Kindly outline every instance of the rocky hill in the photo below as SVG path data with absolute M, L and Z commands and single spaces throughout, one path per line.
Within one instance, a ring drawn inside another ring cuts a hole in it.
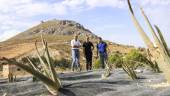
M 80 34 L 79 38 L 82 43 L 85 39 L 85 37 L 87 34 L 90 38 L 91 36 L 91 41 L 95 44 L 97 40 L 97 36 L 90 31 L 90 30 L 86 28 L 82 25 L 74 21 L 68 20 L 50 20 L 48 21 L 43 21 L 39 24 L 23 32 L 4 42 L 0 43 L 0 55 L 1 57 L 16 58 L 20 58 L 26 56 L 34 56 L 36 52 L 35 53 L 35 48 L 34 43 L 37 39 L 38 43 L 38 45 L 40 50 L 42 49 L 41 46 L 41 41 L 40 36 L 42 33 L 44 37 L 47 41 L 52 55 L 56 58 L 67 58 L 71 59 L 70 56 L 70 42 L 75 34 Z M 111 52 L 115 52 L 119 51 L 121 53 L 126 53 L 130 51 L 130 50 L 134 48 L 133 46 L 127 46 L 109 42 L 110 41 L 106 41 L 109 43 L 109 47 L 111 51 Z
M 81 34 L 79 35 L 84 36 L 88 35 L 94 38 L 98 37 L 94 34 L 88 29 L 84 28 L 84 26 L 74 21 L 68 20 L 57 20 L 53 19 L 55 20 L 45 21 L 40 21 L 42 22 L 38 25 L 25 31 L 26 32 L 23 32 L 10 39 L 10 40 L 19 39 L 29 39 L 34 37 L 35 36 L 39 36 L 40 34 L 49 35 L 59 35 L 68 36 L 76 34 Z

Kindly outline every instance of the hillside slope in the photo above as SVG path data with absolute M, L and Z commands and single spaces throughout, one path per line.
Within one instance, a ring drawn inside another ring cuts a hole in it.
M 80 40 L 82 43 L 85 39 L 85 37 L 87 34 L 90 38 L 91 36 L 91 41 L 95 44 L 97 40 L 97 36 L 94 34 L 88 29 L 84 28 L 84 26 L 74 21 L 68 20 L 48 20 L 50 21 L 43 22 L 19 34 L 4 42 L 0 43 L 0 55 L 1 57 L 16 58 L 21 58 L 25 56 L 30 56 L 35 55 L 35 48 L 34 44 L 36 40 L 37 41 L 39 42 L 39 47 L 41 50 L 41 34 L 43 34 L 44 38 L 47 40 L 50 50 L 52 53 L 53 57 L 61 58 L 70 58 L 70 42 L 73 38 L 75 34 L 80 34 Z M 111 52 L 115 52 L 119 51 L 121 53 L 126 53 L 130 51 L 132 49 L 134 49 L 134 47 L 130 46 L 128 46 L 112 43 L 108 41 L 109 46 L 109 50 L 110 48 Z

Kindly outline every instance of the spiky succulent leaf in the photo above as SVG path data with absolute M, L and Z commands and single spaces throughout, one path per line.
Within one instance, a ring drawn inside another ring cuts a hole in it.
M 147 24 L 150 31 L 151 32 L 157 46 L 160 46 L 158 47 L 162 46 L 162 45 L 158 37 L 151 24 L 148 18 L 143 10 L 143 9 L 144 8 L 140 7 L 141 12 L 146 22 L 146 24 Z
M 57 74 L 54 68 L 54 65 L 50 56 L 47 43 L 44 39 L 44 43 L 42 44 L 46 44 L 44 46 L 46 51 L 45 52 L 45 57 L 49 67 L 49 69 L 51 72 L 52 79 L 56 82 L 59 82 L 61 86 L 61 83 L 57 76 Z
M 143 29 L 136 18 L 133 12 L 133 10 L 131 6 L 130 0 L 126 0 L 128 1 L 128 4 L 130 12 L 131 17 L 134 24 L 138 31 L 142 37 L 145 43 L 149 48 L 153 48 L 154 46 L 152 42 L 144 31 Z
M 167 53 L 170 58 L 170 54 L 168 48 L 168 47 L 162 33 L 159 28 L 159 27 L 155 25 L 155 27 L 159 35 L 159 37 L 163 45 L 162 47 L 164 47 L 166 52 L 166 55 Z

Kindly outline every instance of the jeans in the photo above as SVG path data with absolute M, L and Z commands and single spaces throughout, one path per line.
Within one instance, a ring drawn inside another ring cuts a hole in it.
M 106 52 L 102 53 L 99 53 L 101 65 L 102 69 L 105 69 L 105 64 L 107 63 L 108 57 Z
M 77 67 L 78 70 L 80 68 L 79 57 L 80 59 L 80 54 L 79 49 L 72 49 L 72 63 L 71 68 L 73 72 L 76 67 Z

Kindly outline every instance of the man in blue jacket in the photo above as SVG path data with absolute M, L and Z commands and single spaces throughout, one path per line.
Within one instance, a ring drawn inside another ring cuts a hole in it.
M 105 69 L 105 65 L 107 62 L 108 57 L 107 52 L 107 46 L 106 42 L 103 41 L 101 37 L 99 37 L 98 40 L 99 40 L 97 46 L 97 58 L 100 57 L 100 61 L 101 63 L 102 69 Z

